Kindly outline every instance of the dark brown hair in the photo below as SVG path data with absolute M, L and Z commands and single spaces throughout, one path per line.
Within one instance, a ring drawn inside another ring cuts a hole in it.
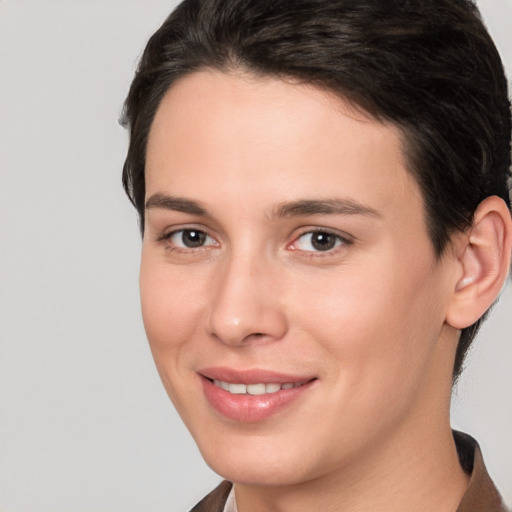
M 184 0 L 171 14 L 148 42 L 126 100 L 122 121 L 130 131 L 130 144 L 123 172 L 123 184 L 140 217 L 140 228 L 144 231 L 145 155 L 148 135 L 156 111 L 165 93 L 177 79 L 200 69 L 211 68 L 222 70 L 241 68 L 259 75 L 297 79 L 333 91 L 379 120 L 391 122 L 401 130 L 409 170 L 417 181 L 423 194 L 427 225 L 435 253 L 441 258 L 452 233 L 470 227 L 476 207 L 486 197 L 497 194 L 510 206 L 509 192 L 511 119 L 506 80 L 499 55 L 474 4 L 465 0 Z M 454 370 L 454 380 L 461 371 L 465 355 L 483 319 L 461 332 Z

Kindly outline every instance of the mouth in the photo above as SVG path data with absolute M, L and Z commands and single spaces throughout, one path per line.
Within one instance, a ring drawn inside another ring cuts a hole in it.
M 260 422 L 300 401 L 314 385 L 318 381 L 317 377 L 294 376 L 263 370 L 255 370 L 241 371 L 225 368 L 200 369 L 199 374 L 205 397 L 214 410 L 223 417 L 237 422 L 248 423 Z

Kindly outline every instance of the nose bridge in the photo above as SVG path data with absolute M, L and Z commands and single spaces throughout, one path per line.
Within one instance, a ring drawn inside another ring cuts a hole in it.
M 215 284 L 212 294 L 208 327 L 211 334 L 226 344 L 235 345 L 243 344 L 252 339 L 268 340 L 281 338 L 286 330 L 286 319 L 285 312 L 280 306 L 276 283 L 274 279 L 276 272 L 272 261 L 250 247 L 243 249 L 230 251 L 216 277 Z

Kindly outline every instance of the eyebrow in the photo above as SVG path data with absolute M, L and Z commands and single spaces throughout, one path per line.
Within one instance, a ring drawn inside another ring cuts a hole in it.
M 336 198 L 332 199 L 312 200 L 300 200 L 281 204 L 274 214 L 276 217 L 285 217 L 304 216 L 321 214 L 354 215 L 361 215 L 382 218 L 382 214 L 370 207 L 349 199 L 341 199 Z
M 206 216 L 211 217 L 210 212 L 199 202 L 184 198 L 172 196 L 160 193 L 155 193 L 145 202 L 145 209 L 147 210 L 156 208 L 181 212 L 201 216 Z
M 272 213 L 272 217 L 282 217 L 286 218 L 298 216 L 320 215 L 325 214 L 330 215 L 334 214 L 341 215 L 364 215 L 379 218 L 383 216 L 375 209 L 349 199 L 323 199 L 319 200 L 307 199 L 294 201 L 282 203 Z M 145 206 L 146 210 L 157 208 L 162 209 L 181 212 L 201 216 L 212 217 L 211 213 L 200 202 L 180 197 L 172 196 L 160 193 L 155 193 L 146 201 Z

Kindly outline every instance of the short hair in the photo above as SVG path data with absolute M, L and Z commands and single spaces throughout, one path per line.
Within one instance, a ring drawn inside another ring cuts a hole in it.
M 453 233 L 467 230 L 471 226 L 476 208 L 484 198 L 496 194 L 509 206 L 511 115 L 505 75 L 499 54 L 474 3 L 466 0 L 184 0 L 170 15 L 150 39 L 141 58 L 124 107 L 121 123 L 130 130 L 129 148 L 123 170 L 123 186 L 139 214 L 140 228 L 144 232 L 145 165 L 147 140 L 152 122 L 163 96 L 176 80 L 201 69 L 231 70 L 242 69 L 257 75 L 298 80 L 333 92 L 379 121 L 389 122 L 399 128 L 408 170 L 419 185 L 424 202 L 426 224 L 435 254 L 440 259 Z M 483 319 L 462 330 L 456 354 L 453 375 L 454 383 L 462 370 L 465 355 Z

